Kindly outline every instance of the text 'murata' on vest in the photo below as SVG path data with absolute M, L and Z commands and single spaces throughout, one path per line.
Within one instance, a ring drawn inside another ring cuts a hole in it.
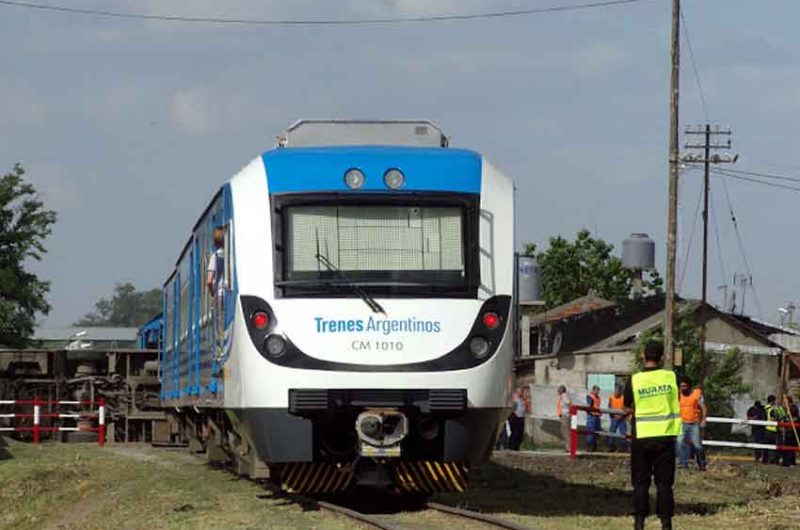
M 681 431 L 680 411 L 677 380 L 675 375 L 672 371 L 660 369 L 659 370 L 645 371 L 633 375 L 632 380 L 635 413 L 634 418 L 636 425 L 636 439 L 671 436 L 677 436 Z

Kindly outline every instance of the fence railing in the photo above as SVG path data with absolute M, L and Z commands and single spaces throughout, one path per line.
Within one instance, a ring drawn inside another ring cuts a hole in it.
M 795 440 L 800 442 L 797 429 L 800 429 L 800 421 L 774 421 L 716 417 L 708 416 L 705 421 L 709 423 L 760 426 L 772 426 L 777 428 L 790 429 L 794 432 Z M 746 442 L 738 442 L 719 440 L 707 440 L 703 439 L 703 446 L 709 446 L 739 448 L 756 449 L 763 449 L 777 451 L 800 451 L 800 443 L 795 446 L 776 443 L 774 444 L 769 444 Z
M 789 429 L 793 431 L 797 446 L 777 443 L 773 444 L 738 442 L 719 440 L 703 440 L 702 445 L 707 446 L 771 450 L 776 451 L 800 451 L 800 436 L 798 432 L 800 428 L 800 421 L 773 421 L 715 417 L 710 416 L 705 419 L 707 423 L 759 426 Z M 588 413 L 612 414 L 622 416 L 628 416 L 627 412 L 621 409 L 597 408 L 586 405 L 571 405 L 569 409 L 570 417 L 570 458 L 575 459 L 577 455 L 578 436 L 590 434 L 607 438 L 630 439 L 631 435 L 624 435 L 581 428 L 578 423 L 578 411 L 584 411 Z
M 584 428 L 580 428 L 578 424 L 578 411 L 584 411 L 588 413 L 605 413 L 628 417 L 627 411 L 621 409 L 603 408 L 597 408 L 586 405 L 571 405 L 569 409 L 570 419 L 570 458 L 574 460 L 577 456 L 578 436 L 583 435 L 591 434 L 608 438 L 614 438 L 623 440 L 630 439 L 630 435 L 625 435 L 603 431 L 596 431 Z
M 35 398 L 31 400 L 0 400 L 0 406 L 24 407 L 31 406 L 31 412 L 16 412 L 0 413 L 0 419 L 23 420 L 32 420 L 31 425 L 0 426 L 0 431 L 11 432 L 31 432 L 34 444 L 40 444 L 41 434 L 47 432 L 63 432 L 67 431 L 88 432 L 98 432 L 98 445 L 102 447 L 105 443 L 106 431 L 106 405 L 105 400 L 68 400 L 54 401 Z M 96 411 L 80 412 L 58 412 L 42 411 L 42 407 L 52 408 L 53 405 L 57 409 L 63 406 L 89 406 L 92 410 L 96 405 Z M 46 418 L 61 420 L 66 419 L 75 421 L 75 426 L 53 425 L 42 425 L 42 419 Z M 96 426 L 89 427 L 78 425 L 81 420 L 96 420 Z

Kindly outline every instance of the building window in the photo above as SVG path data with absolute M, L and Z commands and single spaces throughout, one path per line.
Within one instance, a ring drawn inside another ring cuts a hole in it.
M 606 396 L 610 396 L 614 391 L 616 383 L 616 374 L 587 373 L 587 388 L 591 389 L 592 387 L 597 386 L 601 389 L 601 395 Z

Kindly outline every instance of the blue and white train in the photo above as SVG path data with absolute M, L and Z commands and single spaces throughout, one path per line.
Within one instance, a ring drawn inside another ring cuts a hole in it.
M 273 148 L 254 160 L 224 184 L 196 224 L 164 289 L 164 331 L 161 363 L 162 403 L 172 411 L 173 432 L 199 451 L 232 461 L 240 473 L 277 480 L 289 491 L 331 493 L 366 486 L 420 494 L 465 488 L 469 466 L 487 457 L 509 409 L 512 359 L 513 225 L 513 182 L 475 151 L 450 148 L 444 134 L 428 121 L 306 121 L 292 125 Z M 223 237 L 215 246 L 214 231 Z

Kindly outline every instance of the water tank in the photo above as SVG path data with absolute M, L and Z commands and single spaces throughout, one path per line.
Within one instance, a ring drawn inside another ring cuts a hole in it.
M 534 257 L 519 256 L 518 267 L 518 279 L 519 299 L 520 303 L 539 301 L 542 299 L 542 288 L 540 266 Z
M 639 233 L 633 233 L 623 241 L 623 267 L 634 270 L 642 270 L 651 268 L 655 266 L 655 243 L 647 234 Z

